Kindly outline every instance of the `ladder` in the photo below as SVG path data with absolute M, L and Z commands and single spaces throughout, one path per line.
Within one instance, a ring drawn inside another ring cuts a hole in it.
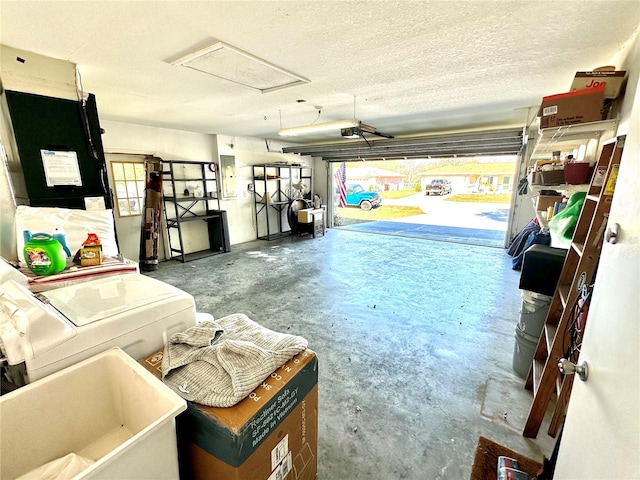
M 573 382 L 574 375 L 561 375 L 558 366 L 559 360 L 565 357 L 571 348 L 579 344 L 582 339 L 572 341 L 571 334 L 574 321 L 575 307 L 581 295 L 583 287 L 594 282 L 608 216 L 625 140 L 625 135 L 604 142 L 571 242 L 549 309 L 542 334 L 539 339 L 531 366 L 524 387 L 533 392 L 533 399 L 523 433 L 525 437 L 536 438 L 553 394 L 557 395 L 556 401 L 548 431 L 550 437 L 556 437 L 565 417 Z

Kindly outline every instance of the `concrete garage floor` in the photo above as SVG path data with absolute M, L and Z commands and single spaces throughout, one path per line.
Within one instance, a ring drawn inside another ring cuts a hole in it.
M 161 262 L 159 270 L 149 275 L 185 290 L 195 296 L 197 309 L 218 318 L 239 311 L 272 330 L 303 335 L 319 356 L 319 419 L 318 478 L 323 480 L 392 479 L 468 479 L 479 434 L 538 460 L 550 455 L 555 441 L 546 435 L 546 421 L 536 440 L 526 439 L 521 434 L 532 397 L 512 370 L 514 334 L 521 299 L 518 287 L 519 273 L 511 270 L 511 258 L 500 248 L 365 233 L 331 228 L 324 237 L 289 237 L 273 242 L 257 241 L 233 246 L 232 252 L 184 264 L 175 261 Z

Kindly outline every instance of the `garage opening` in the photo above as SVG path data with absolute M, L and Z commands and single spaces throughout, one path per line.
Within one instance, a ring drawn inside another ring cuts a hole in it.
M 516 168 L 516 156 L 479 160 L 468 158 L 461 159 L 409 160 L 382 162 L 345 162 L 334 166 L 334 227 L 383 234 L 394 235 L 504 247 L 514 177 Z
M 353 142 L 316 146 L 286 148 L 287 152 L 292 151 L 321 157 L 329 163 L 328 193 L 331 198 L 329 207 L 335 227 L 374 233 L 502 247 L 507 244 L 508 223 L 513 190 L 518 184 L 516 176 L 522 148 L 522 130 L 508 129 L 484 132 Z

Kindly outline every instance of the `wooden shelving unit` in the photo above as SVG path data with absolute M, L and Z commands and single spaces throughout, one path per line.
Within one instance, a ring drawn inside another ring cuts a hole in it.
M 547 316 L 543 332 L 538 342 L 531 367 L 525 383 L 525 388 L 533 391 L 534 397 L 523 432 L 526 437 L 536 437 L 552 397 L 555 393 L 557 398 L 548 432 L 550 436 L 555 437 L 563 423 L 573 383 L 573 375 L 560 375 L 558 361 L 577 352 L 581 338 L 572 340 L 572 331 L 574 320 L 574 309 L 579 299 L 584 285 L 590 285 L 594 283 L 606 226 L 623 149 L 625 137 L 619 137 L 603 143 L 601 153 L 595 167 L 595 171 L 579 218 Z

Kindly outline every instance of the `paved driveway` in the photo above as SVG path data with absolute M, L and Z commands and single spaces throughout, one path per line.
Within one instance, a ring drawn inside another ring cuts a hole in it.
M 482 229 L 506 231 L 509 205 L 501 203 L 490 203 L 454 202 L 446 201 L 447 196 L 426 196 L 422 193 L 395 200 L 387 199 L 383 200 L 383 205 L 419 206 L 425 214 L 415 216 L 398 218 L 392 221 L 396 222 L 453 226 Z M 491 200 L 491 195 L 487 194 L 487 200 Z
M 419 206 L 425 214 L 401 218 L 348 225 L 340 228 L 381 234 L 411 237 L 498 247 L 504 247 L 507 224 L 509 205 L 500 203 L 473 203 L 444 201 L 447 197 L 426 196 L 422 193 L 394 200 L 384 199 L 383 205 Z M 487 194 L 487 199 L 490 200 L 491 196 Z

